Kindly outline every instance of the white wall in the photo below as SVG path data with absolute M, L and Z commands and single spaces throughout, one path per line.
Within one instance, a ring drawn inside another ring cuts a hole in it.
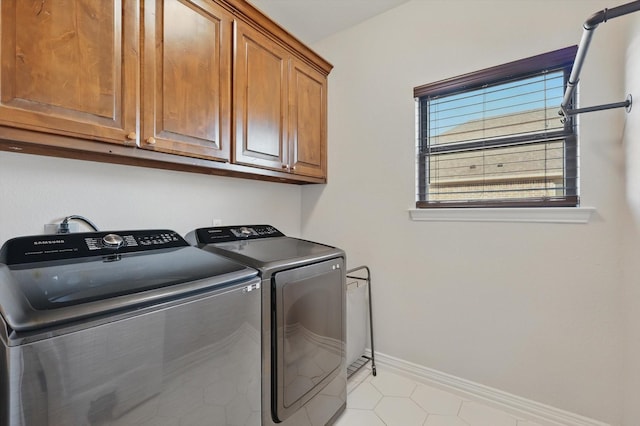
M 624 137 L 623 141 L 626 161 L 625 186 L 630 213 L 624 225 L 625 229 L 623 245 L 625 251 L 624 284 L 625 282 L 624 305 L 626 338 L 624 372 L 624 391 L 625 399 L 624 413 L 625 425 L 638 424 L 640 417 L 640 351 L 640 261 L 640 193 L 640 109 L 637 102 L 626 119 Z M 640 13 L 633 16 L 632 24 L 627 51 L 627 59 L 625 71 L 626 91 L 636 97 L 640 96 Z
M 367 264 L 372 267 L 376 348 L 381 352 L 611 424 L 622 424 L 623 353 L 628 338 L 622 300 L 632 278 L 625 275 L 623 236 L 626 215 L 624 159 L 621 141 L 626 115 L 622 109 L 582 115 L 580 130 L 582 205 L 596 207 L 598 212 L 588 225 L 492 223 L 411 222 L 406 211 L 415 204 L 415 116 L 412 89 L 416 86 L 579 43 L 584 20 L 596 11 L 625 1 L 457 0 L 415 0 L 316 44 L 314 48 L 336 66 L 329 78 L 329 185 L 303 187 L 302 236 L 333 243 L 347 250 L 349 265 Z M 587 106 L 624 100 L 624 67 L 629 16 L 602 25 L 596 32 L 582 73 L 581 106 Z
M 43 233 L 43 224 L 58 222 L 67 215 L 80 214 L 90 219 L 103 230 L 165 228 L 172 229 L 183 235 L 198 227 L 212 226 L 213 219 L 221 219 L 225 225 L 254 223 L 270 223 L 289 235 L 300 235 L 301 190 L 299 186 L 153 169 L 12 153 L 0 152 L 0 244 L 11 237 Z

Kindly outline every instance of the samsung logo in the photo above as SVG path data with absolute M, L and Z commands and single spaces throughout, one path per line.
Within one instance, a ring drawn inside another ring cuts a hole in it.
M 66 242 L 63 240 L 43 240 L 39 241 L 36 241 L 32 244 L 37 245 L 56 244 L 63 244 Z

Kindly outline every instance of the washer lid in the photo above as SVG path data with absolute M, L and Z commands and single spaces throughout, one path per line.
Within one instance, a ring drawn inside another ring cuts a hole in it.
M 127 308 L 153 304 L 207 289 L 248 280 L 257 275 L 257 271 L 225 258 L 191 247 L 173 231 L 126 231 L 116 233 L 89 233 L 54 236 L 23 237 L 7 241 L 0 251 L 0 298 L 0 313 L 11 328 L 18 331 L 31 330 Z M 102 240 L 103 234 L 123 236 L 130 243 L 111 248 L 103 247 L 95 248 L 96 241 Z
M 215 247 L 221 250 L 237 253 L 239 256 L 257 261 L 257 264 L 265 264 L 275 262 L 292 261 L 290 260 L 312 258 L 337 251 L 333 247 L 317 243 L 290 237 L 275 237 L 273 238 L 245 241 L 238 241 L 215 244 Z

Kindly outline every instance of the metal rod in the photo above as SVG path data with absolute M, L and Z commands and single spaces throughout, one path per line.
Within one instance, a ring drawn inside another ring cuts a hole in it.
M 566 111 L 566 106 L 570 104 L 575 89 L 579 81 L 579 77 L 584 60 L 593 35 L 592 30 L 587 30 L 585 29 L 582 36 L 574 62 L 572 70 L 567 85 L 561 106 L 561 112 Z
M 629 3 L 628 3 L 609 9 L 606 8 L 593 14 L 590 18 L 585 21 L 584 26 L 586 28 L 593 28 L 597 27 L 601 23 L 606 22 L 611 19 L 629 14 L 640 10 L 640 1 L 634 1 Z
M 575 109 L 571 109 L 565 110 L 566 116 L 570 116 L 590 112 L 604 110 L 617 108 L 621 108 L 623 107 L 628 109 L 632 106 L 631 95 L 629 95 L 627 99 L 623 102 L 612 103 L 596 106 Z
M 584 31 L 578 49 L 571 74 L 569 78 L 559 113 L 566 118 L 570 115 L 567 108 L 571 100 L 577 84 L 579 80 L 579 76 L 593 35 L 593 32 L 599 24 L 608 20 L 635 12 L 640 11 L 640 0 L 638 0 L 609 9 L 604 9 L 595 13 L 583 23 Z

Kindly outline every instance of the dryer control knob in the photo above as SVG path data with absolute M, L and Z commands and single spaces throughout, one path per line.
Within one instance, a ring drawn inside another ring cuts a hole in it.
M 242 235 L 247 237 L 252 234 L 252 230 L 246 227 L 241 227 L 239 230 Z
M 121 247 L 124 243 L 124 241 L 122 237 L 116 234 L 108 234 L 103 237 L 102 241 L 105 247 L 110 248 L 117 248 Z

